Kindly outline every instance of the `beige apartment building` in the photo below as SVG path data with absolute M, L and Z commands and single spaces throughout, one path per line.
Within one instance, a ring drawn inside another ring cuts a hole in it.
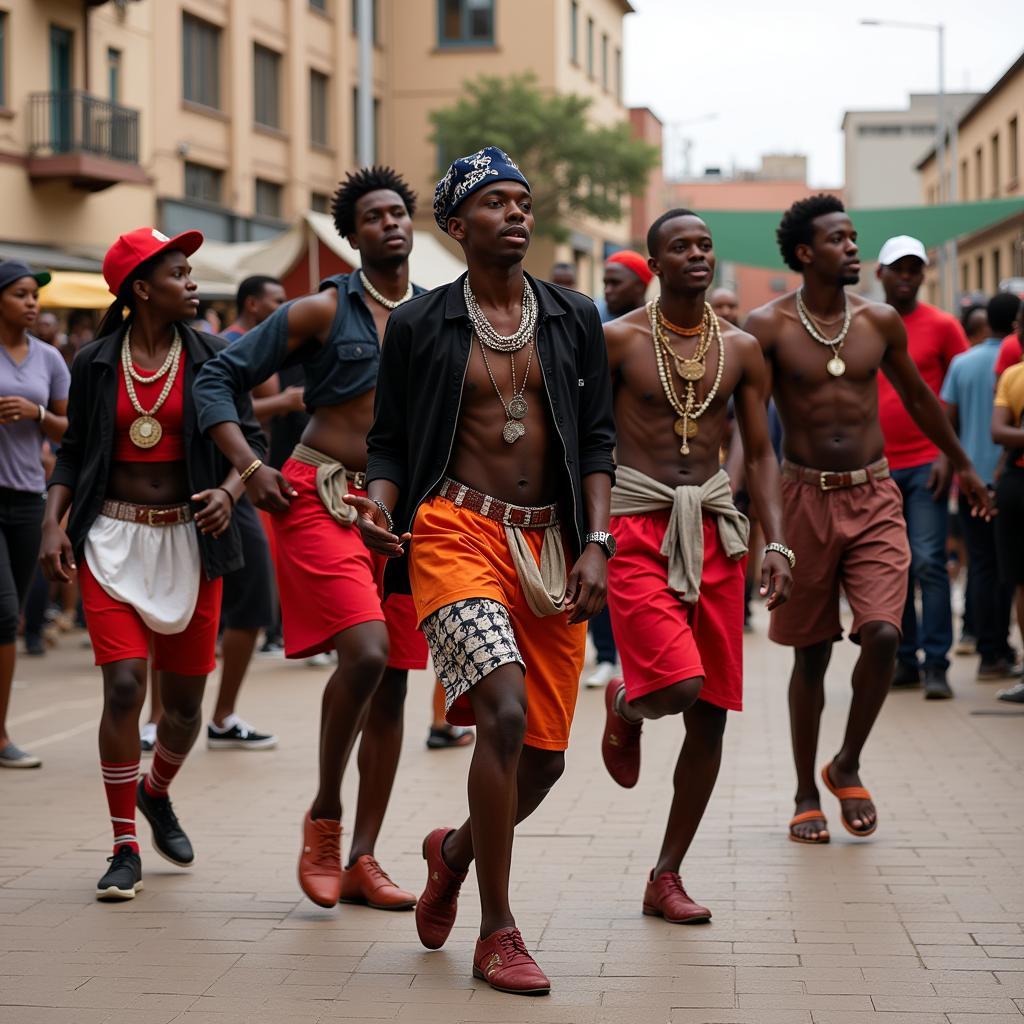
M 355 165 L 358 81 L 357 0 L 0 0 L 0 188 L 6 201 L 0 244 L 42 246 L 65 252 L 67 267 L 75 267 L 75 254 L 101 251 L 118 232 L 152 222 L 169 233 L 196 226 L 218 241 L 255 241 L 278 233 L 308 210 L 324 212 L 339 178 Z M 601 124 L 628 119 L 622 100 L 622 20 L 632 8 L 626 0 L 374 0 L 373 67 L 376 158 L 400 168 L 421 195 L 419 226 L 426 227 L 439 155 L 431 143 L 428 113 L 458 99 L 464 81 L 483 73 L 500 75 L 533 71 L 543 89 L 581 93 L 594 98 L 593 119 Z M 576 262 L 583 287 L 595 287 L 605 253 L 628 242 L 628 210 L 620 223 L 572 222 L 569 243 L 558 246 L 538 240 L 530 268 L 545 275 L 557 258 Z
M 993 86 L 962 114 L 957 127 L 957 172 L 956 193 L 959 201 L 1024 198 L 1024 133 L 1024 57 L 1023 53 Z M 1024 277 L 1024 212 L 1019 213 L 987 228 L 959 240 L 957 258 L 957 288 L 962 291 L 977 290 L 992 294 L 1005 279 Z M 924 201 L 930 205 L 936 204 L 938 192 L 938 165 L 933 148 L 918 164 Z M 947 188 L 950 168 L 947 163 Z

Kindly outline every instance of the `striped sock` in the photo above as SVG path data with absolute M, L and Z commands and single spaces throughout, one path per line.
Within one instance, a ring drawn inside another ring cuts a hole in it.
M 134 762 L 120 763 L 101 761 L 101 770 L 114 836 L 113 844 L 115 851 L 119 846 L 128 845 L 138 854 L 139 850 L 135 822 L 135 793 L 140 770 L 140 763 L 137 758 Z
M 157 737 L 151 768 L 145 779 L 144 784 L 147 794 L 154 797 L 166 797 L 169 786 L 186 758 L 187 754 L 181 754 L 168 750 Z

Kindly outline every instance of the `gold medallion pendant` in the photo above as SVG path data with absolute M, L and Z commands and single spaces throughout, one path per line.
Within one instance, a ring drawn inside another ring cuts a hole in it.
M 503 438 L 507 444 L 512 444 L 525 435 L 526 429 L 523 423 L 517 419 L 509 419 L 504 426 L 502 433 Z
M 158 420 L 148 415 L 143 415 L 135 419 L 131 424 L 129 430 L 129 438 L 135 446 L 144 449 L 150 448 L 158 444 L 162 436 L 162 428 Z
M 676 359 L 675 364 L 677 372 L 682 379 L 689 382 L 695 382 L 703 379 L 705 372 L 705 366 L 704 362 L 696 359 Z
M 687 418 L 677 418 L 674 424 L 674 432 L 678 437 L 691 439 L 697 435 L 699 430 L 698 424 L 695 420 Z
M 838 377 L 844 374 L 846 369 L 846 365 L 842 358 L 837 355 L 828 361 L 827 366 L 827 371 L 834 377 Z

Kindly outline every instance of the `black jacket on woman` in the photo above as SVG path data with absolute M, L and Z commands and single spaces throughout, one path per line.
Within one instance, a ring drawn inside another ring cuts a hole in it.
M 96 339 L 81 349 L 72 365 L 68 409 L 68 427 L 57 454 L 56 465 L 48 486 L 63 484 L 72 491 L 72 504 L 67 532 L 77 558 L 81 558 L 86 537 L 104 502 L 109 481 L 116 427 L 116 401 L 122 372 L 121 349 L 127 325 L 112 334 Z M 219 486 L 232 468 L 216 446 L 199 432 L 192 392 L 195 378 L 201 366 L 225 348 L 228 342 L 178 323 L 185 354 L 183 436 L 190 494 Z M 205 575 L 212 580 L 244 566 L 239 530 L 233 517 L 228 528 L 218 539 L 199 533 L 199 547 Z M 249 446 L 262 457 L 266 450 L 266 439 L 254 416 L 248 393 L 236 399 L 239 421 Z

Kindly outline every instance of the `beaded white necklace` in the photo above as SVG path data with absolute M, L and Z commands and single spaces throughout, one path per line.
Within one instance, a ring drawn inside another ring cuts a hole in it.
M 380 293 L 372 284 L 362 269 L 359 269 L 359 278 L 366 292 L 378 303 L 389 310 L 393 310 L 413 297 L 413 287 L 410 281 L 408 285 L 407 290 L 403 297 L 397 300 L 393 300 L 389 299 Z

